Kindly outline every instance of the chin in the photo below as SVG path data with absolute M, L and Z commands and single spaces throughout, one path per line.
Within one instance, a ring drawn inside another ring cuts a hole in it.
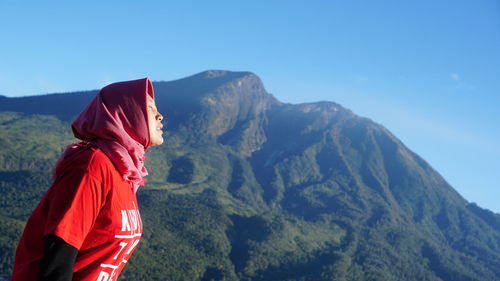
M 163 144 L 164 140 L 163 138 L 160 138 L 156 139 L 151 142 L 151 146 L 155 146 Z

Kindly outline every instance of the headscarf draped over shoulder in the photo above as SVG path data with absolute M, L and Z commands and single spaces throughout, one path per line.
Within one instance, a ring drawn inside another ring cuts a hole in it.
M 56 166 L 55 175 L 61 170 L 65 159 L 79 151 L 84 147 L 95 146 L 102 150 L 110 159 L 122 175 L 124 179 L 130 182 L 135 193 L 140 186 L 145 184 L 144 177 L 148 174 L 144 165 L 145 151 L 150 145 L 150 138 L 147 111 L 147 95 L 154 97 L 154 90 L 150 78 L 114 83 L 104 87 L 100 91 L 75 120 L 72 124 L 72 129 L 75 137 L 82 140 L 82 142 L 70 145 L 61 158 Z

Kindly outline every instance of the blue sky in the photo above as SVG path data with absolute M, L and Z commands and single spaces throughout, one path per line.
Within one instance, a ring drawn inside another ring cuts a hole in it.
M 172 80 L 210 69 L 222 69 L 253 72 L 261 77 L 268 91 L 284 102 L 297 103 L 325 100 L 334 101 L 387 127 L 411 149 L 428 161 L 466 199 L 500 214 L 500 41 L 500 2 L 496 1 L 293 1 L 250 1 L 136 1 L 79 1 L 1 1 L 0 9 L 0 95 L 17 96 L 101 88 L 108 83 L 148 76 L 155 80 Z

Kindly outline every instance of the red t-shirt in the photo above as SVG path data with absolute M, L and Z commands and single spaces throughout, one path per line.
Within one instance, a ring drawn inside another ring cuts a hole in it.
M 137 200 L 129 182 L 125 181 L 106 155 L 98 149 L 90 147 L 79 152 L 66 162 L 62 173 L 56 179 L 33 212 L 27 223 L 17 249 L 15 258 L 12 281 L 18 281 L 37 280 L 40 269 L 40 263 L 43 256 L 44 244 L 43 237 L 47 234 L 52 234 L 62 238 L 65 242 L 78 249 L 78 254 L 75 262 L 73 280 L 104 281 L 116 280 L 139 241 L 142 231 L 142 224 L 139 213 Z

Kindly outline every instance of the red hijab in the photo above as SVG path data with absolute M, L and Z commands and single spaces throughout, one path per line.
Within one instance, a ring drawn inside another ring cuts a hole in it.
M 130 182 L 135 193 L 140 186 L 145 184 L 144 177 L 148 174 L 144 165 L 145 151 L 150 146 L 150 142 L 147 109 L 147 94 L 154 98 L 154 92 L 151 80 L 147 78 L 137 80 L 114 83 L 104 87 L 80 114 L 72 124 L 72 129 L 75 137 L 84 141 L 70 146 L 61 158 L 63 160 L 81 149 L 90 145 L 98 147 L 107 155 L 122 175 L 124 179 Z M 59 167 L 55 168 L 58 173 Z

